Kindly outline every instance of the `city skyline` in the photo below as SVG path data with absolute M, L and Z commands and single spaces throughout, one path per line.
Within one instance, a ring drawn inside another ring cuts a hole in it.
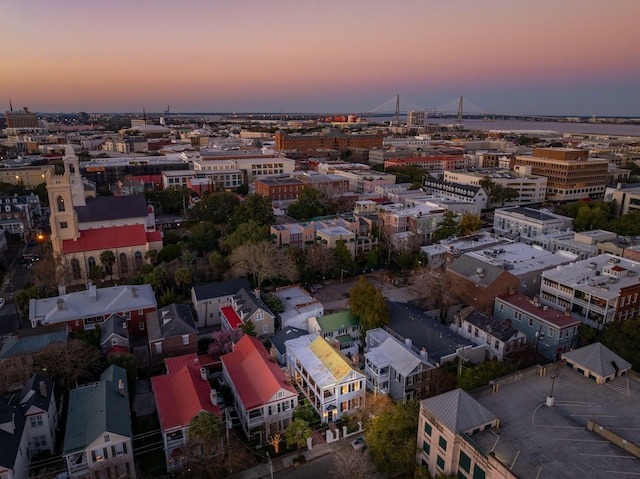
M 401 108 L 434 110 L 462 95 L 482 112 L 525 115 L 640 116 L 640 65 L 635 56 L 640 34 L 634 23 L 640 16 L 640 2 L 629 0 L 603 2 L 596 0 L 574 0 L 523 2 L 500 0 L 447 2 L 321 1 L 296 2 L 291 0 L 215 2 L 193 0 L 177 3 L 145 0 L 100 2 L 27 0 L 0 4 L 0 36 L 4 45 L 0 82 L 5 108 L 27 106 L 34 111 L 62 112 L 85 111 L 163 111 L 169 104 L 172 111 L 251 112 L 374 112 L 398 93 L 412 105 Z

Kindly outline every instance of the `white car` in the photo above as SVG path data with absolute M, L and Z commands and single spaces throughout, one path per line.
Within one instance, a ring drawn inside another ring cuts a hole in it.
M 0 309 L 2 309 L 3 308 L 5 304 L 5 300 L 4 298 L 0 298 Z

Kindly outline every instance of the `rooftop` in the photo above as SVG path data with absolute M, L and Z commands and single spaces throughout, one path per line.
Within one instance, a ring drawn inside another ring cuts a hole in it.
M 571 218 L 555 214 L 548 210 L 544 209 L 536 209 L 528 207 L 518 206 L 514 206 L 512 207 L 500 208 L 495 210 L 495 215 L 509 215 L 526 217 L 527 219 L 541 222 L 562 221 L 571 221 Z
M 501 244 L 499 247 L 467 253 L 466 254 L 491 265 L 504 269 L 517 276 L 529 272 L 542 270 L 569 263 L 576 260 L 579 255 L 565 251 L 559 251 L 555 253 L 542 249 L 541 247 L 529 245 L 525 243 L 518 242 L 514 243 Z
M 534 316 L 542 321 L 559 329 L 575 327 L 581 324 L 580 321 L 570 316 L 566 316 L 563 312 L 544 306 L 530 298 L 518 293 L 506 294 L 498 295 L 496 299 L 524 311 L 530 315 Z
M 541 377 L 537 372 L 512 383 L 502 382 L 498 393 L 491 393 L 489 387 L 475 393 L 475 397 L 479 403 L 490 411 L 496 413 L 500 421 L 500 427 L 474 434 L 470 438 L 486 453 L 491 450 L 502 463 L 512 466 L 512 472 L 518 477 L 548 477 L 553 478 L 600 477 L 604 478 L 638 476 L 640 472 L 640 461 L 604 438 L 586 429 L 587 422 L 591 419 L 635 444 L 640 444 L 640 421 L 637 413 L 640 396 L 640 383 L 625 376 L 601 386 L 570 368 L 562 367 Z M 545 407 L 545 401 L 553 387 L 554 407 Z
M 549 280 L 577 290 L 583 291 L 598 297 L 613 300 L 617 298 L 622 288 L 637 285 L 639 281 L 637 276 L 640 271 L 640 263 L 608 254 L 604 254 L 591 258 L 543 272 L 543 280 Z

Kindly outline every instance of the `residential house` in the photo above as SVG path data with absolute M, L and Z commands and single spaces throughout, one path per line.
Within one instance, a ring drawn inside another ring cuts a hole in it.
M 100 345 L 102 352 L 106 355 L 126 353 L 130 353 L 130 347 L 128 335 L 128 331 L 126 318 L 118 314 L 113 314 L 105 321 L 100 325 Z
M 287 350 L 287 369 L 304 395 L 320 416 L 322 423 L 328 423 L 338 420 L 345 414 L 351 414 L 365 404 L 365 375 L 353 365 L 352 361 L 332 346 L 326 339 L 312 334 L 289 340 L 285 342 Z
M 66 461 L 70 478 L 95 478 L 106 479 L 114 477 L 124 477 L 135 478 L 136 473 L 133 458 L 132 434 L 126 370 L 118 366 L 112 365 L 102 373 L 99 382 L 71 390 L 69 394 L 67 420 L 62 455 Z
M 234 346 L 234 351 L 221 356 L 224 382 L 231 390 L 243 430 L 248 438 L 257 440 L 261 444 L 265 444 L 269 437 L 275 433 L 284 432 L 292 419 L 293 411 L 298 405 L 298 393 L 294 387 L 260 341 L 252 336 L 244 335 Z
M 637 317 L 640 312 L 640 283 L 636 277 L 640 271 L 640 263 L 608 254 L 601 255 L 544 272 L 540 289 L 540 303 L 562 311 L 569 311 L 572 316 L 595 329 L 599 329 L 607 323 L 613 321 L 621 321 Z
M 160 309 L 156 312 L 150 313 L 147 318 L 147 327 L 151 364 L 156 364 L 166 357 L 197 353 L 197 337 L 198 331 L 189 305 L 173 303 Z
M 540 244 L 543 240 L 543 236 L 555 231 L 566 231 L 572 229 L 572 218 L 556 214 L 546 209 L 536 209 L 528 207 L 516 206 L 496 209 L 494 213 L 493 229 L 496 234 L 500 236 L 506 236 L 512 239 L 531 244 Z
M 286 326 L 268 339 L 271 345 L 270 352 L 273 357 L 274 354 L 278 362 L 282 366 L 286 365 L 286 350 L 285 341 L 309 334 L 306 329 L 301 329 L 290 326 Z
M 50 345 L 58 344 L 62 346 L 66 345 L 68 334 L 64 325 L 55 325 L 46 327 L 18 329 L 15 335 L 8 337 L 0 349 L 0 394 L 14 393 L 24 387 L 29 379 L 36 370 L 36 363 L 38 354 Z
M 367 331 L 367 338 L 365 350 L 365 371 L 367 389 L 375 394 L 387 394 L 396 401 L 404 402 L 422 399 L 430 395 L 430 387 L 431 371 L 436 367 L 426 359 L 426 350 L 421 354 L 415 352 L 405 344 L 392 336 L 382 328 L 376 328 Z
M 134 285 L 124 285 L 102 288 L 90 284 L 87 290 L 65 294 L 55 297 L 36 299 L 31 299 L 29 305 L 29 317 L 32 327 L 54 324 L 66 324 L 70 331 L 92 330 L 115 314 L 126 318 L 128 335 L 130 340 L 146 338 L 146 319 L 148 314 L 157 311 L 157 302 L 152 288 L 150 284 Z
M 308 332 L 317 334 L 327 340 L 333 346 L 345 355 L 350 356 L 358 353 L 359 348 L 362 344 L 362 334 L 359 320 L 353 317 L 350 310 L 340 312 L 318 317 L 310 317 L 308 324 Z
M 230 305 L 233 300 L 234 295 L 238 293 L 241 289 L 250 290 L 251 288 L 249 282 L 245 277 L 233 280 L 217 282 L 199 285 L 194 286 L 191 291 L 192 302 L 196 311 L 196 320 L 199 328 L 213 326 L 217 326 L 221 324 L 221 307 Z
M 217 390 L 211 388 L 207 378 L 206 370 L 200 362 L 195 353 L 165 358 L 166 374 L 150 378 L 155 399 L 163 440 L 167 471 L 180 470 L 188 459 L 190 451 L 188 433 L 191 420 L 203 412 L 216 414 L 222 416 L 218 402 Z
M 455 321 L 450 326 L 451 330 L 477 345 L 484 345 L 486 349 L 485 360 L 495 360 L 502 361 L 507 354 L 521 350 L 525 347 L 527 340 L 526 335 L 513 327 L 505 321 L 501 321 L 488 314 L 470 307 L 465 310 L 460 311 L 456 316 Z
M 518 293 L 508 294 L 496 296 L 493 313 L 493 317 L 526 334 L 528 344 L 534 346 L 537 352 L 552 361 L 558 360 L 561 354 L 576 347 L 577 341 L 578 328 L 580 321 L 566 312 L 556 310 L 540 303 L 537 297 L 529 298 Z
M 517 291 L 520 285 L 518 278 L 505 269 L 488 263 L 472 256 L 465 254 L 449 265 L 445 273 L 451 285 L 455 285 L 457 295 L 461 301 L 482 311 L 492 311 L 494 297 L 512 290 Z
M 288 326 L 307 330 L 310 318 L 324 315 L 324 308 L 322 304 L 299 285 L 281 287 L 270 293 L 275 297 L 279 298 L 285 310 L 280 315 L 282 329 Z
M 54 394 L 54 383 L 39 374 L 34 374 L 19 394 L 4 397 L 0 397 L 0 464 L 0 478 L 5 479 L 21 479 L 28 476 L 31 459 L 45 451 L 53 455 L 55 448 L 56 429 L 58 424 L 58 412 Z

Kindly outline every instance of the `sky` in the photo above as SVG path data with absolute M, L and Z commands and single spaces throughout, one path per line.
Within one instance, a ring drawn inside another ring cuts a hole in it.
M 640 117 L 640 0 L 140 0 L 0 0 L 0 109 L 28 107 L 36 112 L 161 112 L 169 105 L 172 112 L 298 112 L 357 113 L 394 111 L 396 94 L 401 96 L 400 109 L 457 110 L 457 98 L 465 97 L 465 111 L 503 114 L 629 116 Z

